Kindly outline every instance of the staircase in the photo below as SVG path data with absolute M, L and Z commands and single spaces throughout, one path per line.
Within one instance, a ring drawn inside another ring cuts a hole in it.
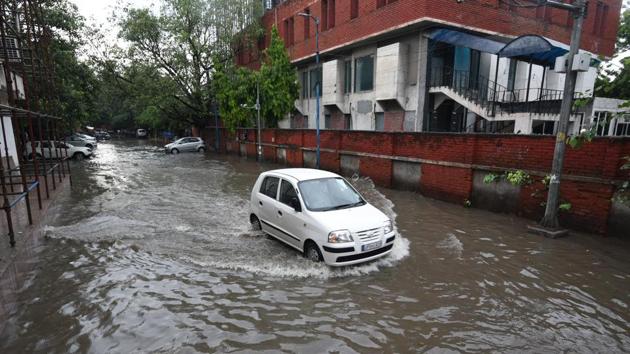
M 549 115 L 559 115 L 564 91 L 538 88 L 528 90 L 524 89 L 511 90 L 483 76 L 473 75 L 468 71 L 456 70 L 444 67 L 431 72 L 429 93 L 441 93 L 457 102 L 472 112 L 488 120 L 493 120 L 500 115 L 536 116 L 542 119 Z M 576 93 L 574 99 L 583 98 L 582 93 Z

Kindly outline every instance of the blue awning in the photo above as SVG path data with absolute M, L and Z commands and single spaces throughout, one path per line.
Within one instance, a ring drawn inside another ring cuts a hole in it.
M 426 36 L 433 40 L 446 43 L 452 44 L 452 45 L 465 47 L 492 54 L 496 54 L 506 45 L 504 43 L 483 37 L 476 35 L 449 29 L 435 29 Z
M 524 35 L 518 37 L 507 44 L 498 52 L 499 56 L 504 57 L 519 59 L 541 65 L 548 66 L 553 66 L 557 57 L 563 56 L 569 52 L 569 47 L 563 43 L 559 42 L 537 35 Z
M 466 47 L 488 53 L 504 57 L 527 61 L 543 66 L 552 67 L 555 63 L 556 58 L 564 55 L 569 52 L 569 46 L 563 43 L 538 35 L 526 35 L 520 36 L 507 43 L 507 44 L 478 35 L 449 29 L 437 29 L 430 32 L 427 37 L 436 41 L 447 43 L 458 46 Z M 594 59 L 591 64 L 596 66 L 600 60 Z

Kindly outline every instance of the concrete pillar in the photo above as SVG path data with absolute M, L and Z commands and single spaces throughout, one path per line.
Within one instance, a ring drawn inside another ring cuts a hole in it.
M 428 99 L 428 87 L 429 79 L 427 76 L 428 72 L 429 52 L 429 39 L 425 37 L 423 31 L 419 36 L 419 48 L 417 77 L 417 92 L 418 98 L 417 103 L 415 131 L 419 132 L 423 130 L 423 123 L 425 119 L 425 113 L 431 111 L 426 108 L 426 106 Z

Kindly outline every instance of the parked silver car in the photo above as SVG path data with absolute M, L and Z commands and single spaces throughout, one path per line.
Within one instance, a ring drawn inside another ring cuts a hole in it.
M 201 138 L 193 137 L 185 137 L 177 140 L 172 143 L 165 145 L 164 148 L 166 153 L 170 153 L 177 154 L 181 152 L 205 152 L 207 148 L 205 142 Z
M 65 142 L 71 145 L 78 147 L 86 147 L 91 149 L 95 149 L 97 146 L 97 142 L 95 138 L 86 135 L 80 134 L 73 134 L 69 136 L 67 136 L 64 140 Z

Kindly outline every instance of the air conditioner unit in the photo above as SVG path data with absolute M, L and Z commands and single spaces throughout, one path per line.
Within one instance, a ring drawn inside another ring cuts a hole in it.
M 567 58 L 566 54 L 565 56 L 556 57 L 553 71 L 557 72 L 558 73 L 566 73 L 567 71 Z
M 588 53 L 578 53 L 578 54 L 574 56 L 573 61 L 572 70 L 575 71 L 582 72 L 586 72 L 590 69 L 591 55 Z

